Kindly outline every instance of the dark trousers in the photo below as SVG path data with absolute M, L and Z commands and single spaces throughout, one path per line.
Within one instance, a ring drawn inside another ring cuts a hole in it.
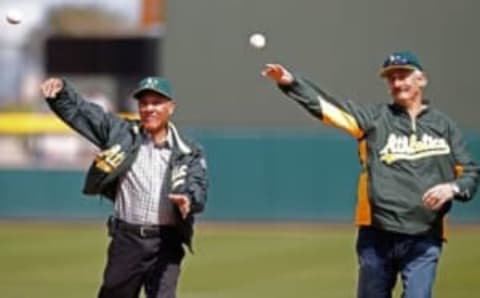
M 402 281 L 403 289 L 402 298 L 428 298 L 432 297 L 432 290 L 435 278 L 438 261 L 441 253 L 442 241 L 439 239 L 427 236 L 416 236 L 401 234 L 378 230 L 371 227 L 363 227 L 359 229 L 357 244 L 357 251 L 359 262 L 359 277 L 357 295 L 358 298 L 388 298 L 392 297 L 392 290 L 395 285 L 398 273 Z
M 185 255 L 179 235 L 174 227 L 161 228 L 154 233 L 137 229 L 139 227 L 116 221 L 116 224 L 109 223 L 109 231 L 112 238 L 108 250 L 107 262 L 104 274 L 103 283 L 98 293 L 98 298 L 137 298 L 143 285 L 147 298 L 175 298 L 177 283 L 179 277 L 181 261 Z

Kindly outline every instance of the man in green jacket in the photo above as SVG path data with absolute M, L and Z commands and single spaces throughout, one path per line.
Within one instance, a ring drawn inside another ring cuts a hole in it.
M 97 297 L 106 298 L 137 298 L 143 285 L 148 298 L 175 298 L 181 262 L 184 256 L 183 243 L 190 248 L 193 232 L 194 214 L 202 211 L 205 204 L 208 184 L 206 163 L 203 151 L 196 143 L 185 140 L 180 134 L 170 120 L 175 108 L 171 85 L 166 79 L 158 77 L 148 77 L 141 81 L 132 96 L 137 100 L 140 117 L 139 121 L 122 119 L 111 113 L 105 113 L 100 106 L 84 100 L 67 80 L 56 78 L 47 79 L 41 86 L 41 90 L 53 112 L 68 125 L 99 148 L 101 152 L 97 155 L 88 172 L 83 192 L 92 195 L 99 195 L 110 199 L 114 205 L 114 216 L 109 218 L 108 227 L 111 238 L 103 282 Z
M 342 129 L 358 140 L 359 148 L 359 157 L 362 167 L 359 182 L 356 215 L 356 224 L 359 228 L 356 248 L 359 262 L 359 276 L 357 294 L 359 298 L 391 297 L 397 274 L 401 274 L 404 293 L 402 297 L 411 298 L 424 298 L 431 297 L 438 259 L 441 253 L 442 243 L 445 238 L 444 219 L 453 201 L 467 201 L 472 198 L 479 183 L 480 169 L 468 153 L 460 131 L 451 119 L 431 106 L 424 96 L 424 88 L 427 84 L 427 77 L 418 59 L 412 52 L 403 51 L 388 55 L 381 68 L 380 75 L 386 82 L 394 103 L 388 104 L 360 105 L 354 102 L 332 97 L 310 81 L 289 71 L 280 64 L 267 64 L 262 74 L 274 81 L 285 94 L 295 100 L 311 114 L 325 123 Z

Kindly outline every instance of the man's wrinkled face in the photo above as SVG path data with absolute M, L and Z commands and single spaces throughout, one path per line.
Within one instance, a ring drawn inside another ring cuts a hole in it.
M 149 133 L 154 133 L 166 127 L 170 118 L 173 113 L 175 108 L 175 104 L 172 100 L 157 93 L 152 91 L 146 91 L 138 98 L 138 104 L 140 119 L 142 125 Z
M 394 102 L 403 106 L 409 102 L 415 100 L 419 98 L 421 101 L 422 89 L 426 83 L 426 79 L 423 73 L 419 71 L 412 70 L 406 69 L 398 69 L 394 70 L 391 70 L 388 74 L 384 75 L 388 86 L 389 92 L 394 100 Z

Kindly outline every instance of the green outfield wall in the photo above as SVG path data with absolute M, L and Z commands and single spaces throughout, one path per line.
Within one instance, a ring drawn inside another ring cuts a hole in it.
M 287 134 L 276 131 L 196 132 L 190 133 L 205 146 L 207 154 L 211 185 L 207 209 L 201 218 L 207 220 L 274 220 L 327 221 L 350 221 L 353 217 L 353 211 L 355 206 L 356 184 L 359 168 L 356 141 L 337 133 L 321 133 L 309 131 L 291 132 Z M 2 169 L 0 173 L 1 198 L 0 203 L 0 218 L 48 218 L 69 219 L 100 218 L 110 213 L 112 203 L 99 197 L 87 197 L 80 194 L 83 183 L 83 171 L 78 170 Z M 467 204 L 458 203 L 454 205 L 452 220 L 462 222 L 472 222 L 480 220 L 480 198 L 478 194 L 475 200 Z M 471 134 L 467 137 L 471 151 L 480 159 L 480 135 Z

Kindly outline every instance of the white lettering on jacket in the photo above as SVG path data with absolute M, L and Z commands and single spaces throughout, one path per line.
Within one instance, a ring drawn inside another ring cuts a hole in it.
M 187 165 L 180 165 L 182 166 L 177 166 L 173 168 L 171 177 L 172 189 L 174 189 L 184 184 L 185 184 L 185 179 L 187 175 Z
M 445 155 L 450 153 L 450 147 L 445 139 L 433 137 L 427 134 L 423 135 L 419 141 L 416 135 L 412 134 L 410 137 L 404 136 L 399 136 L 394 134 L 390 134 L 386 144 L 380 152 L 381 160 L 387 164 L 391 164 L 396 161 L 401 160 L 415 160 L 427 157 L 439 155 Z

